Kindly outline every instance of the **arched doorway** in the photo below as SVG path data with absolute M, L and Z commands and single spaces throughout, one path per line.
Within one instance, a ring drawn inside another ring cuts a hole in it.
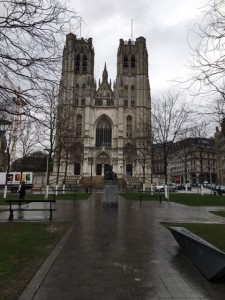
M 98 155 L 96 159 L 96 175 L 99 176 L 103 176 L 105 171 L 105 170 L 110 163 L 110 158 L 108 154 L 106 153 L 102 153 Z

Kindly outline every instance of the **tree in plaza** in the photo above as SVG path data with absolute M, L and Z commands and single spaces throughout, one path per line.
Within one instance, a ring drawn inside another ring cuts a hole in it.
M 27 114 L 29 112 L 33 117 L 37 117 L 37 114 L 42 106 L 41 95 L 44 85 L 48 82 L 58 84 L 61 67 L 63 40 L 68 32 L 76 29 L 79 25 L 80 19 L 73 10 L 72 10 L 64 3 L 58 0 L 28 0 L 24 1 L 20 0 L 4 1 L 0 1 L 1 12 L 0 15 L 0 38 L 1 42 L 0 47 L 0 113 L 19 114 Z M 29 105 L 29 110 L 24 110 L 23 104 Z
M 21 123 L 18 134 L 16 152 L 16 156 L 20 158 L 20 163 L 21 161 L 20 168 L 20 169 L 16 170 L 21 172 L 28 171 L 30 170 L 26 170 L 25 165 L 27 158 L 35 149 L 36 148 L 39 141 L 38 139 L 38 135 L 36 134 L 37 130 L 36 128 L 38 127 L 36 122 L 32 119 L 29 117 L 24 117 L 23 115 L 24 120 L 21 120 Z M 15 161 L 15 156 L 14 159 Z
M 59 96 L 58 98 L 64 101 L 58 101 L 57 106 L 55 128 L 54 134 L 55 139 L 54 154 L 54 160 L 57 171 L 56 182 L 58 186 L 60 166 L 62 167 L 63 173 L 63 181 L 65 184 L 67 175 L 68 168 L 71 163 L 76 164 L 77 161 L 81 162 L 83 159 L 83 149 L 82 126 L 82 118 L 81 114 L 77 113 L 77 107 L 74 103 L 70 101 L 70 96 L 71 90 L 65 86 L 61 82 L 61 87 Z
M 147 119 L 147 121 L 142 120 L 137 124 L 135 137 L 132 140 L 133 147 L 130 149 L 133 149 L 133 156 L 136 162 L 138 162 L 142 169 L 143 177 L 143 190 L 145 190 L 146 178 L 146 172 L 148 169 L 150 173 L 151 171 L 151 164 L 152 150 L 152 146 L 151 127 L 150 120 Z
M 44 151 L 46 152 L 47 156 L 47 166 L 45 171 L 47 172 L 46 177 L 46 191 L 48 188 L 49 184 L 50 172 L 52 172 L 53 168 L 54 155 L 56 150 L 56 142 L 57 120 L 57 107 L 58 91 L 58 87 L 50 82 L 45 84 L 45 85 L 42 91 L 42 95 L 43 103 L 40 114 L 39 119 L 39 126 L 38 133 L 39 143 Z
M 173 143 L 177 140 L 182 133 L 188 121 L 190 113 L 186 103 L 182 101 L 181 96 L 177 93 L 167 92 L 160 97 L 153 99 L 152 114 L 152 131 L 153 143 L 159 147 L 154 147 L 159 149 L 163 162 L 164 173 L 165 179 L 165 183 L 167 186 L 168 178 L 168 170 L 169 158 L 172 152 L 173 147 Z

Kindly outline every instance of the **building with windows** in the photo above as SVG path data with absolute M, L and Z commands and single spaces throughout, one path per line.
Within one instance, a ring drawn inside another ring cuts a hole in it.
M 178 183 L 184 183 L 188 182 L 193 185 L 198 184 L 203 184 L 205 180 L 209 183 L 217 183 L 216 160 L 216 155 L 215 140 L 212 138 L 188 138 L 177 142 L 173 144 L 172 152 L 169 158 L 168 170 L 168 174 L 170 181 Z
M 128 41 L 120 40 L 117 55 L 117 75 L 113 83 L 108 78 L 108 73 L 106 63 L 101 78 L 97 84 L 94 75 L 94 49 L 91 37 L 87 40 L 78 38 L 70 32 L 67 36 L 63 54 L 62 72 L 58 104 L 58 149 L 62 149 L 55 156 L 56 167 L 60 165 L 60 172 L 66 171 L 68 175 L 78 176 L 80 181 L 87 178 L 97 182 L 97 178 L 103 177 L 105 168 L 111 163 L 113 169 L 126 183 L 140 181 L 143 175 L 143 166 L 135 159 L 134 150 L 136 138 L 147 138 L 143 133 L 143 127 L 150 127 L 151 109 L 150 87 L 148 73 L 148 55 L 145 38 L 139 37 L 134 41 Z M 150 162 L 148 162 L 145 169 L 146 177 L 150 177 Z
M 221 128 L 217 127 L 216 126 L 216 131 L 214 135 L 215 139 L 216 153 L 216 166 L 218 177 L 218 184 L 223 185 L 225 185 L 225 119 L 223 119 L 221 123 Z

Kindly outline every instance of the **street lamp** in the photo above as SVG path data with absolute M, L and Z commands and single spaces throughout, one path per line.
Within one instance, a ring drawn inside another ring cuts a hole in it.
M 0 135 L 0 145 L 1 143 L 1 138 L 2 140 L 5 136 L 5 128 L 6 126 L 10 126 L 12 123 L 13 122 L 4 119 L 0 119 L 0 131 L 2 131 L 2 138 Z M 2 150 L 6 150 L 7 156 L 7 175 L 9 172 L 10 164 L 10 160 L 9 147 L 5 147 L 7 148 Z M 6 198 L 7 192 L 7 177 L 6 175 L 5 184 L 3 198 Z M 3 159 L 0 159 L 0 165 L 4 164 L 3 163 Z
M 90 188 L 90 192 L 92 195 L 92 164 L 93 156 L 91 156 L 91 177 Z
M 122 174 L 122 170 L 123 166 L 122 161 L 119 165 L 121 170 L 121 189 L 122 191 L 123 183 L 122 178 L 123 178 Z
M 49 158 L 51 149 L 45 148 L 44 151 L 47 151 L 47 159 L 46 174 L 46 184 L 45 195 L 45 199 L 48 199 L 49 185 Z
M 91 156 L 87 158 L 90 160 L 91 164 L 91 173 L 90 188 L 90 193 L 92 193 L 92 173 L 93 159 L 94 158 L 93 155 L 93 150 L 91 150 Z

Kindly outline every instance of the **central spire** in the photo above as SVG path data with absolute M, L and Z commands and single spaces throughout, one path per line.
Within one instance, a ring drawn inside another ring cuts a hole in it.
M 108 82 L 108 73 L 106 67 L 106 62 L 104 68 L 104 69 L 102 77 L 102 81 L 104 82 Z

